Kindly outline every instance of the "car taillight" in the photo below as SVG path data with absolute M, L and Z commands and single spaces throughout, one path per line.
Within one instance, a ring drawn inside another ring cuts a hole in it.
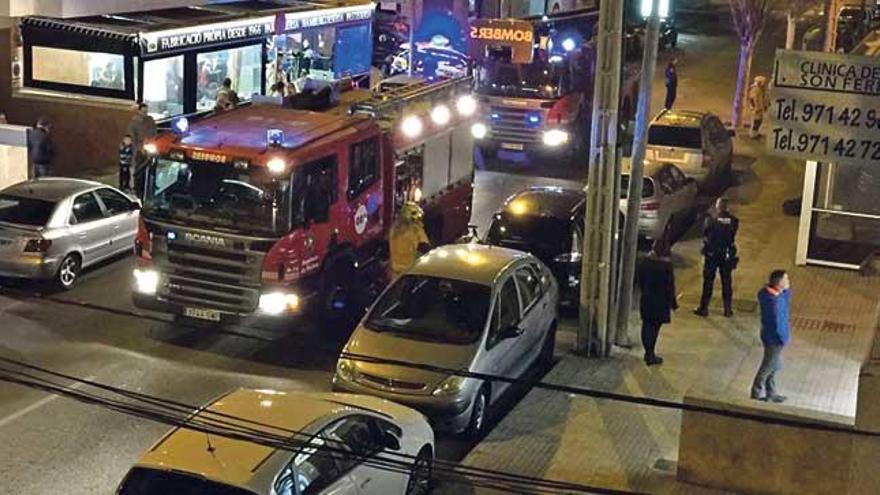
M 655 211 L 659 210 L 660 206 L 659 202 L 651 201 L 649 202 L 642 202 L 640 205 L 640 209 L 643 211 Z
M 24 248 L 24 252 L 29 253 L 46 253 L 49 249 L 52 243 L 52 241 L 48 239 L 32 239 L 28 240 Z

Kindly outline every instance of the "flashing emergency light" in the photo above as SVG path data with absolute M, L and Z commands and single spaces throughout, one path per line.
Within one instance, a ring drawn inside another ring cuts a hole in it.
M 449 109 L 446 105 L 441 104 L 434 108 L 431 113 L 431 118 L 434 123 L 438 125 L 445 125 L 450 121 L 451 117 L 451 113 Z
M 410 138 L 414 138 L 421 134 L 423 127 L 422 120 L 415 116 L 409 116 L 404 118 L 401 124 L 401 130 L 403 131 L 404 135 Z
M 189 127 L 189 123 L 187 118 L 183 116 L 177 118 L 172 121 L 172 128 L 175 133 L 180 134 L 184 134 L 188 132 Z
M 284 132 L 280 129 L 268 129 L 267 132 L 267 144 L 270 146 L 277 147 L 282 145 L 284 138 Z
M 145 143 L 143 146 L 143 151 L 147 153 L 152 155 L 157 153 L 158 151 L 157 146 L 153 143 Z
M 456 107 L 458 111 L 461 115 L 466 117 L 472 115 L 476 112 L 477 107 L 477 103 L 475 98 L 471 95 L 464 95 L 459 97 L 456 103 Z
M 558 55 L 551 55 L 548 60 L 551 64 L 554 63 L 562 63 L 564 60 L 562 56 Z
M 275 175 L 279 175 L 283 173 L 286 169 L 286 162 L 282 159 L 277 157 L 270 159 L 267 163 L 267 167 L 270 172 Z
M 576 44 L 573 38 L 567 38 L 563 40 L 561 44 L 564 50 L 567 52 L 573 51 L 576 45 Z
M 527 117 L 527 123 L 531 126 L 536 126 L 540 124 L 541 122 L 541 115 L 538 113 L 530 113 Z

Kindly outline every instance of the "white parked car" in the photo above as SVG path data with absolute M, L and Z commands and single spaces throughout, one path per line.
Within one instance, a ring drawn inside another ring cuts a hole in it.
M 132 251 L 137 230 L 140 206 L 137 200 L 130 198 L 118 190 L 97 182 L 68 178 L 42 178 L 16 184 L 0 191 L 0 276 L 54 281 L 59 288 L 69 289 L 74 286 L 82 269 L 111 257 Z
M 357 355 L 419 363 L 446 369 L 514 378 L 522 377 L 536 360 L 552 363 L 558 317 L 559 288 L 551 271 L 534 255 L 501 247 L 472 244 L 440 246 L 423 256 L 382 294 L 349 339 L 343 351 Z M 484 433 L 491 408 L 509 386 L 508 382 L 491 382 L 444 372 L 383 363 L 348 359 L 342 355 L 332 382 L 335 389 L 378 396 L 416 408 L 428 416 L 438 429 L 477 435 Z
M 663 236 L 672 243 L 676 234 L 684 230 L 696 212 L 697 186 L 694 179 L 685 176 L 681 170 L 674 165 L 666 163 L 645 163 L 643 186 L 638 225 L 639 235 L 645 239 L 654 240 Z M 625 214 L 630 175 L 626 172 L 622 174 L 620 211 Z
M 718 117 L 710 113 L 705 112 L 670 110 L 662 110 L 649 125 L 646 159 L 657 163 L 671 163 L 679 167 L 685 175 L 695 179 L 700 187 L 721 184 L 731 171 L 733 156 L 733 144 L 730 131 L 725 128 Z
M 230 416 L 279 428 L 245 425 L 276 435 L 286 432 L 302 432 L 304 436 L 290 434 L 292 439 L 311 440 L 297 451 L 281 450 L 250 442 L 211 435 L 184 428 L 174 429 L 155 444 L 128 473 L 118 488 L 118 495 L 175 494 L 270 495 L 310 495 L 314 494 L 357 495 L 423 494 L 429 493 L 434 452 L 434 435 L 425 418 L 410 408 L 374 397 L 327 393 L 319 394 L 242 389 L 216 399 L 197 412 L 195 417 L 236 422 Z M 368 461 L 371 456 L 409 462 L 409 469 L 389 468 Z M 228 416 L 211 416 L 212 412 Z

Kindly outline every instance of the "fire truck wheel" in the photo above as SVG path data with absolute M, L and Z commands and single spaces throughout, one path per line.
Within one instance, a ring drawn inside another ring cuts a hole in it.
M 322 279 L 321 290 L 321 311 L 319 316 L 324 324 L 329 325 L 340 330 L 349 328 L 357 314 L 357 304 L 358 300 L 355 293 L 356 276 L 353 260 L 346 256 L 340 256 L 326 265 Z

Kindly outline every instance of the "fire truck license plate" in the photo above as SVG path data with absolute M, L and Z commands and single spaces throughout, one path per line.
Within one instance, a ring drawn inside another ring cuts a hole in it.
M 522 151 L 524 148 L 523 144 L 519 143 L 502 143 L 500 148 L 512 150 Z
M 206 309 L 198 308 L 191 308 L 187 307 L 184 311 L 184 316 L 189 317 L 205 320 L 219 322 L 220 320 L 220 312 L 215 310 Z

